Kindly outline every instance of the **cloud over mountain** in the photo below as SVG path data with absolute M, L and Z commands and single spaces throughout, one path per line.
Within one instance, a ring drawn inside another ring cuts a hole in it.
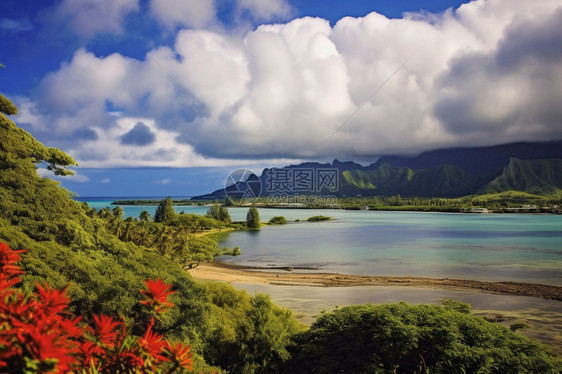
M 199 29 L 213 20 L 215 10 L 192 10 L 189 16 L 166 11 L 172 0 L 153 0 L 155 18 L 171 25 L 196 28 L 178 30 L 174 45 L 155 47 L 141 60 L 115 53 L 101 56 L 80 48 L 69 61 L 44 79 L 35 97 L 20 100 L 21 118 L 44 138 L 52 137 L 85 166 L 141 165 L 180 166 L 220 164 L 220 159 L 300 159 L 322 157 L 374 156 L 386 153 L 411 153 L 437 147 L 497 143 L 562 137 L 562 116 L 557 102 L 562 95 L 562 56 L 560 52 L 562 9 L 559 1 L 495 0 L 475 1 L 441 14 L 410 13 L 399 19 L 389 19 L 375 12 L 360 18 L 345 17 L 332 26 L 326 19 L 304 17 L 280 24 L 266 24 L 244 33 L 232 33 L 220 28 Z M 271 6 L 261 9 L 257 2 L 239 0 L 239 8 L 248 7 L 258 20 L 291 14 L 286 2 L 270 0 Z M 123 0 L 123 9 L 134 10 L 133 3 Z M 146 126 L 135 132 L 139 120 Z M 121 14 L 116 10 L 111 16 L 117 20 Z M 138 145 L 139 135 L 146 135 Z

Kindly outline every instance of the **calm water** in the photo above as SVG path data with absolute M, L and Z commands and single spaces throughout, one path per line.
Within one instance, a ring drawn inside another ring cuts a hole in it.
M 461 278 L 496 281 L 508 280 L 562 285 L 562 215 L 494 215 L 403 212 L 286 210 L 273 212 L 263 209 L 262 216 L 266 219 L 272 215 L 284 215 L 289 219 L 320 214 L 333 216 L 337 220 L 318 223 L 299 222 L 281 226 L 267 227 L 255 232 L 233 232 L 225 236 L 222 245 L 232 247 L 236 245 L 242 249 L 242 255 L 236 258 L 226 257 L 221 260 L 241 264 L 264 266 L 270 265 L 316 267 L 318 271 L 368 275 L 392 275 Z
M 262 221 L 268 221 L 272 216 L 283 215 L 291 222 L 287 225 L 264 227 L 258 231 L 238 231 L 225 234 L 221 244 L 229 247 L 240 246 L 243 255 L 236 257 L 222 257 L 222 261 L 258 266 L 300 266 L 317 268 L 320 272 L 335 272 L 366 275 L 392 275 L 461 278 L 496 281 L 505 280 L 562 285 L 562 215 L 502 214 L 462 214 L 438 213 L 285 209 L 259 209 Z M 123 206 L 126 216 L 137 217 L 143 209 L 154 215 L 155 206 Z M 317 223 L 294 222 L 315 215 L 333 216 L 336 220 Z M 206 214 L 207 207 L 186 206 L 176 207 L 176 211 L 197 214 Z M 233 220 L 244 220 L 248 208 L 229 208 Z M 112 199 L 87 200 L 91 206 L 99 209 L 109 205 Z

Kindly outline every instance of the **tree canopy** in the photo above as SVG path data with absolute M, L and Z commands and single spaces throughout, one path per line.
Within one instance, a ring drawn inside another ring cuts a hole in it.
M 246 223 L 248 228 L 253 229 L 258 229 L 261 227 L 261 223 L 258 209 L 254 206 L 253 206 L 249 208 L 249 209 L 246 216 Z
M 298 336 L 292 350 L 292 357 L 286 368 L 286 372 L 327 373 L 434 373 L 557 373 L 560 368 L 560 361 L 546 353 L 541 345 L 500 325 L 470 314 L 470 306 L 454 301 L 445 301 L 444 306 L 432 305 L 413 306 L 403 302 L 398 304 L 350 306 L 341 308 L 329 313 L 324 313 L 312 324 L 311 328 Z

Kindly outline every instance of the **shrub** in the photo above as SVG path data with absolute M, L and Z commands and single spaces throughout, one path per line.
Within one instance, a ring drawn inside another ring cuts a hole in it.
M 307 221 L 312 222 L 325 221 L 334 219 L 332 217 L 322 216 L 323 215 L 319 215 L 317 216 L 313 216 L 308 218 Z
M 267 222 L 270 224 L 286 224 L 287 222 L 286 218 L 282 216 L 276 216 L 272 218 Z

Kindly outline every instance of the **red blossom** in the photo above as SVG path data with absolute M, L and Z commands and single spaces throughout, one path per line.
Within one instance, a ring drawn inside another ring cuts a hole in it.
M 67 287 L 59 290 L 37 284 L 35 293 L 29 294 L 13 287 L 21 281 L 18 275 L 23 273 L 16 263 L 21 259 L 19 255 L 22 251 L 13 251 L 6 245 L 0 242 L 0 372 L 10 371 L 21 372 L 31 363 L 38 367 L 39 372 L 63 373 L 68 372 L 99 373 L 122 372 L 157 372 L 163 362 L 170 360 L 174 368 L 192 369 L 190 346 L 179 343 L 169 343 L 164 336 L 152 330 L 155 322 L 153 316 L 142 338 L 128 335 L 124 321 L 105 315 L 93 316 L 94 326 L 81 326 L 82 317 L 73 317 L 66 309 L 70 300 L 66 295 Z M 171 291 L 171 285 L 163 283 L 161 279 L 144 281 L 148 290 L 140 290 L 147 299 L 141 303 L 148 306 L 159 314 L 174 305 L 166 299 L 176 291 Z
M 168 296 L 176 292 L 170 290 L 172 285 L 164 283 L 159 277 L 156 281 L 149 279 L 144 281 L 146 286 L 148 290 L 141 290 L 141 293 L 148 299 L 141 302 L 142 304 L 154 309 L 157 313 L 163 313 L 169 308 L 173 307 L 174 304 L 167 301 Z
M 68 284 L 63 290 L 51 289 L 47 283 L 44 288 L 38 283 L 36 283 L 36 294 L 38 298 L 42 305 L 42 312 L 48 315 L 57 314 L 63 312 L 67 306 L 70 301 L 70 299 L 66 296 L 66 292 L 68 288 Z
M 163 336 L 159 334 L 152 331 L 154 324 L 154 318 L 152 318 L 143 337 L 139 341 L 139 346 L 150 356 L 154 358 L 157 362 L 161 362 L 168 361 L 166 357 L 162 355 L 164 349 L 168 347 L 168 343 Z
M 98 337 L 100 341 L 108 346 L 115 346 L 118 334 L 115 328 L 120 327 L 121 321 L 115 321 L 112 317 L 105 315 L 93 316 L 93 317 L 95 324 L 95 330 L 94 330 L 96 337 Z
M 11 276 L 18 275 L 23 273 L 19 266 L 13 265 L 21 260 L 19 253 L 24 253 L 26 250 L 12 250 L 8 245 L 4 243 L 0 243 L 0 273 L 7 276 Z
M 193 363 L 192 356 L 194 355 L 190 351 L 191 346 L 187 345 L 183 345 L 180 341 L 172 344 L 169 344 L 166 350 L 171 362 L 176 365 L 185 369 L 189 370 L 193 369 L 192 365 Z

